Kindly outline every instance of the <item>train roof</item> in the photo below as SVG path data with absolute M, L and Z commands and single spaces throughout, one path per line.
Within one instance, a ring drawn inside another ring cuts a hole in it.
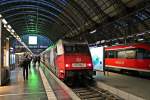
M 63 44 L 67 44 L 71 45 L 76 44 L 89 44 L 85 41 L 73 41 L 69 40 L 71 41 L 67 40 L 60 40 Z
M 134 44 L 120 45 L 118 45 L 104 48 L 107 50 L 112 50 L 125 49 L 129 49 L 138 48 L 142 48 L 148 50 L 150 50 L 150 44 L 148 43 L 134 43 Z

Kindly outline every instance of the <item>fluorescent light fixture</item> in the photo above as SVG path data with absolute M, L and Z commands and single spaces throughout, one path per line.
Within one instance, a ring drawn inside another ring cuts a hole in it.
M 137 40 L 139 41 L 143 41 L 145 39 L 142 38 L 140 39 Z
M 5 23 L 4 25 L 5 29 L 7 27 Z
M 98 41 L 97 40 L 96 44 L 100 44 L 102 42 Z
M 109 47 L 106 45 L 104 45 L 104 47 Z
M 9 37 L 6 37 L 7 40 L 9 40 Z
M 13 34 L 15 32 L 13 28 L 11 31 Z
M 120 43 L 117 42 L 114 44 L 118 45 Z
M 96 29 L 90 32 L 92 34 L 96 32 Z
M 14 50 L 12 49 L 14 48 L 10 47 L 11 50 Z
M 17 40 L 21 42 L 21 39 L 20 38 Z
M 101 40 L 101 43 L 104 43 L 105 41 L 106 40 Z
M 18 36 L 15 37 L 19 40 L 21 38 Z
M 0 19 L 2 17 L 1 13 L 0 15 Z
M 7 31 L 11 32 L 11 30 L 7 28 Z
M 13 31 L 12 33 L 11 31 L 11 35 L 14 35 Z
M 8 27 L 10 30 L 12 28 L 9 24 Z
M 2 19 L 3 24 L 5 24 L 6 26 L 7 23 L 8 22 L 4 19 Z

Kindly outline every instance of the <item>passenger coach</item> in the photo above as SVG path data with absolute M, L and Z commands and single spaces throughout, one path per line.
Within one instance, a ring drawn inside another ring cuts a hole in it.
M 125 70 L 130 70 L 140 72 L 150 72 L 150 44 L 142 43 L 137 43 L 139 44 L 124 45 L 108 47 L 105 48 L 105 60 L 106 68 L 109 68 L 118 69 L 122 71 Z

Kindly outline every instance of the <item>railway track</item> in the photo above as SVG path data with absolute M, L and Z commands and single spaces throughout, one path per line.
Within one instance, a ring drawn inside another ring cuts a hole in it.
M 123 99 L 113 94 L 106 90 L 100 89 L 96 87 L 93 87 L 88 86 L 84 87 L 77 87 L 79 88 L 75 87 L 77 88 L 72 88 L 72 89 L 81 99 L 82 100 L 123 100 Z

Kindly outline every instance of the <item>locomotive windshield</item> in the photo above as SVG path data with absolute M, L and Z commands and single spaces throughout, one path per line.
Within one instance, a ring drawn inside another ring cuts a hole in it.
M 71 45 L 64 45 L 64 52 L 67 53 L 89 53 L 89 50 L 88 45 L 84 44 L 75 44 Z

